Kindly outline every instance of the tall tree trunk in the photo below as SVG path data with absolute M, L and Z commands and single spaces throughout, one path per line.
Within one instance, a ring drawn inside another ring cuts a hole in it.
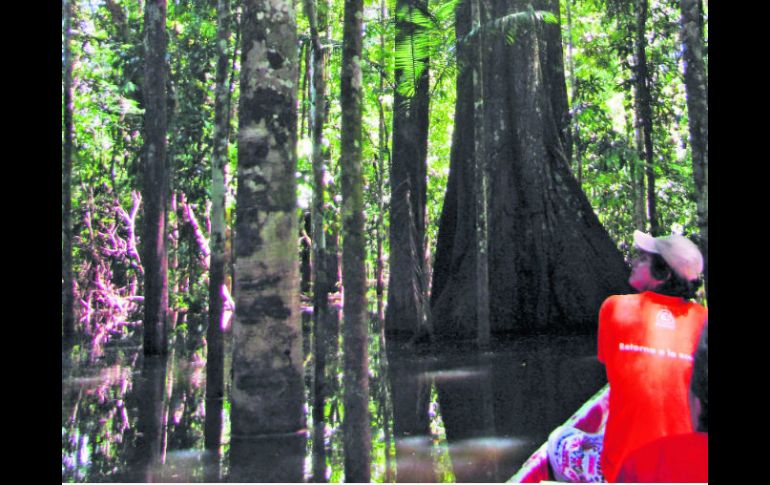
M 488 35 L 483 59 L 485 151 L 490 173 L 489 225 L 489 253 L 490 325 L 492 333 L 522 333 L 595 331 L 599 306 L 609 294 L 631 291 L 626 282 L 628 272 L 621 255 L 599 221 L 570 171 L 565 148 L 565 134 L 569 127 L 565 116 L 566 94 L 562 60 L 551 44 L 562 45 L 559 27 L 549 28 L 532 19 L 519 25 L 512 45 L 503 36 Z M 475 142 L 469 122 L 473 119 L 472 44 L 458 42 L 457 108 L 449 179 L 439 229 L 431 299 L 435 335 L 442 340 L 476 338 L 477 317 L 474 303 L 476 254 L 473 222 L 476 197 L 472 168 Z M 528 10 L 528 2 L 496 0 L 490 2 L 495 17 Z M 464 39 L 471 28 L 470 5 L 460 2 L 456 13 L 457 39 Z M 554 3 L 541 1 L 533 7 L 543 10 Z
M 145 128 L 143 198 L 145 202 L 145 214 L 143 239 L 144 251 L 143 259 L 145 272 L 144 321 L 144 351 L 146 355 L 163 354 L 167 353 L 168 273 L 168 259 L 166 243 L 167 228 L 166 224 L 169 187 L 169 179 L 166 152 L 166 130 L 167 126 L 166 89 L 167 72 L 165 59 L 167 43 L 166 26 L 166 0 L 146 0 L 144 14 L 145 36 L 145 81 L 144 85 L 145 105 Z
M 176 216 L 169 221 L 168 238 L 167 243 L 169 246 L 169 275 L 170 295 L 176 295 L 180 294 L 180 287 L 179 283 L 180 275 L 178 270 L 179 264 L 179 257 L 180 223 L 182 211 L 180 210 L 178 202 L 184 200 L 184 194 L 178 191 L 171 191 L 169 203 L 169 211 Z M 168 319 L 167 328 L 169 334 L 173 335 L 180 315 L 173 306 L 168 310 L 167 321 Z M 168 158 L 173 159 L 171 155 Z
M 313 482 L 325 482 L 326 462 L 325 425 L 325 403 L 328 395 L 327 370 L 328 335 L 333 332 L 329 326 L 331 314 L 328 302 L 332 288 L 330 284 L 337 277 L 330 274 L 325 229 L 325 198 L 326 186 L 325 177 L 328 159 L 328 153 L 323 144 L 323 131 L 327 116 L 326 83 L 326 59 L 327 55 L 322 43 L 326 41 L 325 33 L 328 22 L 328 0 L 319 0 L 317 10 L 315 0 L 304 0 L 305 13 L 310 22 L 312 62 L 308 65 L 310 82 L 310 124 L 309 129 L 312 139 L 313 195 L 311 211 L 311 221 L 313 296 L 313 352 L 314 360 L 313 399 Z
M 574 40 L 573 37 L 573 28 L 571 14 L 571 4 L 573 0 L 565 0 L 567 18 L 568 45 L 567 51 L 570 75 L 571 101 L 571 116 L 572 138 L 570 157 L 571 161 L 573 153 L 576 168 L 575 171 L 578 183 L 582 188 L 582 154 L 580 142 L 580 128 L 578 120 L 578 116 L 581 110 L 579 99 L 579 89 L 576 78 L 573 49 Z
M 682 22 L 681 36 L 684 49 L 684 74 L 686 91 L 693 164 L 693 173 L 695 181 L 698 224 L 700 231 L 699 245 L 704 257 L 704 275 L 706 292 L 708 296 L 708 96 L 706 72 L 703 55 L 703 36 L 701 10 L 702 5 L 700 0 L 681 0 Z
M 424 254 L 428 124 L 429 118 L 429 73 L 427 57 L 415 57 L 413 63 L 424 66 L 419 74 L 414 72 L 416 79 L 404 80 L 405 73 L 399 69 L 395 72 L 396 84 L 394 103 L 391 172 L 390 246 L 388 296 L 385 326 L 388 338 L 411 338 L 425 330 L 425 303 L 427 284 L 425 279 L 423 259 Z M 396 10 L 396 43 L 401 45 L 415 42 L 414 37 L 422 34 L 422 29 L 410 16 L 428 9 L 425 0 L 398 0 Z M 406 80 L 414 84 L 414 94 L 410 99 L 401 92 L 400 87 Z
M 482 19 L 488 12 L 481 13 L 481 0 L 471 0 L 470 5 L 472 26 L 478 32 L 472 42 L 476 62 L 472 63 L 473 117 L 474 147 L 473 156 L 474 163 L 473 174 L 476 197 L 475 210 L 475 229 L 476 265 L 475 269 L 476 291 L 477 341 L 480 348 L 485 348 L 489 345 L 490 337 L 489 280 L 488 259 L 489 242 L 488 213 L 489 202 L 487 158 L 485 154 L 484 99 L 483 59 L 485 51 L 484 41 L 485 33 L 481 29 Z
M 649 73 L 646 55 L 646 23 L 648 12 L 648 0 L 636 0 L 636 10 L 635 47 L 636 56 L 635 77 L 638 116 L 637 120 L 642 131 L 647 189 L 647 209 L 651 233 L 657 236 L 660 232 L 656 207 L 654 161 L 652 134 L 653 127 L 651 95 L 649 85 Z
M 383 247 L 383 234 L 384 224 L 383 220 L 385 211 L 384 200 L 384 181 L 386 168 L 385 155 L 388 150 L 387 141 L 387 134 L 385 124 L 385 115 L 383 103 L 385 80 L 386 75 L 385 68 L 386 61 L 385 34 L 387 7 L 385 1 L 380 0 L 380 17 L 379 21 L 382 28 L 380 35 L 380 67 L 378 105 L 378 152 L 375 169 L 376 177 L 377 204 L 376 227 L 376 267 L 375 271 L 376 279 L 377 313 L 381 337 L 385 335 L 384 294 L 384 270 Z
M 566 87 L 567 80 L 565 74 L 561 31 L 560 0 L 539 0 L 539 3 L 535 3 L 536 8 L 554 13 L 557 23 L 541 23 L 542 32 L 537 35 L 539 42 L 538 50 L 542 59 L 539 63 L 543 72 L 542 76 L 544 85 L 551 104 L 555 128 L 562 143 L 551 146 L 551 150 L 558 150 L 558 158 L 566 160 L 568 170 L 571 157 L 572 138 L 569 105 L 569 99 Z M 582 192 L 582 187 L 578 186 Z
M 368 329 L 366 297 L 366 247 L 363 193 L 361 120 L 362 116 L 362 94 L 361 77 L 363 0 L 345 0 L 341 82 L 342 129 L 341 140 L 343 250 L 344 328 L 344 418 L 343 423 L 345 458 L 345 481 L 350 482 L 370 482 L 370 466 L 371 438 L 368 408 L 369 389 L 368 374 Z
M 235 8 L 235 17 L 234 21 L 235 35 L 232 60 L 230 71 L 227 126 L 228 132 L 228 142 L 234 142 L 233 132 L 237 137 L 237 127 L 233 126 L 232 121 L 236 117 L 237 105 L 232 104 L 232 93 L 234 92 L 236 80 L 236 71 L 238 71 L 238 58 L 240 54 L 241 17 L 241 8 L 240 3 Z M 225 215 L 226 226 L 225 250 L 226 254 L 225 261 L 226 283 L 231 290 L 234 290 L 235 273 L 234 268 L 235 255 L 234 250 L 234 229 L 233 218 L 234 212 L 226 210 Z M 225 186 L 228 187 L 230 178 L 228 171 L 229 165 L 225 165 Z M 226 329 L 228 324 L 226 318 Z
M 627 126 L 627 133 L 632 134 L 635 141 L 636 153 L 636 157 L 632 160 L 630 173 L 631 175 L 631 185 L 633 189 L 633 219 L 635 229 L 642 231 L 647 231 L 646 187 L 645 181 L 644 146 L 642 132 L 638 120 L 638 110 L 634 110 L 633 126 Z
M 212 166 L 211 199 L 211 224 L 209 278 L 209 319 L 206 339 L 207 343 L 206 389 L 205 446 L 207 450 L 218 451 L 221 443 L 222 416 L 221 412 L 224 393 L 224 341 L 223 332 L 225 268 L 225 242 L 226 238 L 225 211 L 225 167 L 228 162 L 229 131 L 228 126 L 229 97 L 230 95 L 228 78 L 230 23 L 230 0 L 219 0 L 217 8 L 217 44 L 218 54 L 216 76 Z
M 298 235 L 300 243 L 300 251 L 299 255 L 300 259 L 300 292 L 308 297 L 311 289 L 312 270 L 311 259 L 311 249 L 312 242 L 310 238 L 312 231 L 311 211 L 304 210 L 301 215 Z
M 64 338 L 70 340 L 75 334 L 75 324 L 76 318 L 75 303 L 75 282 L 73 274 L 73 234 L 71 212 L 72 207 L 71 186 L 73 142 L 73 79 L 72 36 L 72 20 L 74 9 L 74 0 L 63 0 L 64 16 L 64 56 L 63 63 L 64 71 L 63 80 L 64 102 L 64 129 L 62 171 L 62 330 Z
M 299 314 L 299 288 L 296 204 L 296 74 L 298 67 L 295 18 L 291 2 L 263 2 L 248 0 L 243 3 L 242 47 L 239 114 L 237 214 L 235 248 L 235 319 L 233 327 L 232 416 L 232 452 L 238 459 L 238 467 L 249 465 L 241 460 L 251 456 L 253 438 L 274 439 L 276 446 L 287 446 L 286 460 L 293 460 L 294 439 L 285 438 L 295 436 L 305 427 L 302 343 Z M 282 467 L 280 462 L 272 462 L 276 473 L 269 476 L 280 481 L 300 481 L 302 476 L 293 466 Z M 279 448 L 270 453 L 270 459 L 282 456 Z

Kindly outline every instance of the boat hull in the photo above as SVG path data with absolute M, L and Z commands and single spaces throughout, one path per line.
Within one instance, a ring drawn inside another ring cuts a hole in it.
M 609 405 L 609 385 L 606 385 L 588 400 L 571 416 L 565 422 L 562 426 L 570 426 L 592 434 L 603 430 L 608 415 Z M 555 480 L 550 470 L 547 449 L 547 440 L 541 447 L 536 450 L 522 466 L 506 483 L 538 483 L 542 481 Z

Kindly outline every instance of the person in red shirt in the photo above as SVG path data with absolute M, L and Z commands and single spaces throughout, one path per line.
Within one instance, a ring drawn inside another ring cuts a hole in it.
M 664 436 L 693 432 L 688 401 L 688 391 L 692 367 L 692 356 L 707 316 L 707 309 L 692 301 L 701 283 L 699 276 L 703 268 L 703 258 L 696 245 L 683 236 L 675 235 L 655 238 L 639 231 L 634 232 L 634 245 L 640 254 L 633 260 L 629 283 L 641 293 L 610 296 L 602 305 L 599 316 L 598 359 L 605 364 L 610 390 L 608 419 L 603 435 L 583 433 L 574 429 L 557 429 L 549 439 L 549 459 L 557 480 L 591 482 L 616 480 L 622 462 L 630 452 Z
M 703 483 L 708 482 L 708 325 L 706 324 L 694 357 L 693 371 L 690 387 L 690 407 L 694 432 L 663 437 L 630 453 L 622 465 L 616 480 L 620 482 L 634 482 Z

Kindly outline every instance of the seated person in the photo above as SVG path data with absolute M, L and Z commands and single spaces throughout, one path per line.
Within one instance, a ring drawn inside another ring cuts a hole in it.
M 549 459 L 556 478 L 561 481 L 588 482 L 615 481 L 622 462 L 630 452 L 663 436 L 693 432 L 687 397 L 692 366 L 692 357 L 707 317 L 707 309 L 692 301 L 701 283 L 699 276 L 703 268 L 703 258 L 696 245 L 683 236 L 675 235 L 657 238 L 635 230 L 634 245 L 640 254 L 633 260 L 629 283 L 641 293 L 609 296 L 602 305 L 599 315 L 598 358 L 605 365 L 610 388 L 608 420 L 603 434 L 589 434 L 573 429 L 557 429 L 549 439 Z
M 694 359 L 693 373 L 690 385 L 690 401 L 692 420 L 695 432 L 663 437 L 630 453 L 622 465 L 616 481 L 623 482 L 671 482 L 676 483 L 689 482 L 708 483 L 708 327 L 706 326 L 700 340 Z

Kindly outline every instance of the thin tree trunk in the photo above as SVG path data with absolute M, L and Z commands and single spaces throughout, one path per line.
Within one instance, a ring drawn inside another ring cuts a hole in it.
M 328 334 L 332 332 L 328 327 L 330 311 L 328 301 L 331 288 L 329 282 L 334 279 L 329 273 L 325 228 L 325 196 L 326 186 L 325 177 L 328 154 L 323 145 L 323 129 L 327 118 L 326 97 L 326 52 L 322 44 L 321 34 L 325 32 L 328 21 L 328 4 L 326 0 L 319 0 L 318 10 L 314 0 L 304 0 L 305 13 L 310 22 L 311 40 L 310 46 L 312 62 L 308 66 L 308 74 L 310 81 L 310 120 L 309 129 L 312 139 L 313 195 L 311 211 L 311 221 L 313 296 L 313 349 L 314 363 L 313 396 L 313 482 L 326 482 L 325 404 L 328 394 L 327 370 Z
M 340 356 L 340 320 L 341 308 L 339 303 L 342 294 L 341 285 L 341 258 L 339 246 L 340 223 L 334 215 L 329 221 L 326 264 L 327 282 L 330 294 L 336 294 L 338 298 L 334 305 L 329 305 L 327 317 L 325 325 L 327 330 L 327 344 L 329 360 L 326 368 L 339 369 L 338 361 Z M 329 383 L 329 395 L 336 392 L 339 387 L 339 383 L 336 375 L 331 375 Z
M 300 243 L 300 292 L 305 296 L 309 295 L 311 288 L 311 273 L 312 269 L 311 262 L 311 248 L 312 242 L 310 238 L 312 232 L 311 211 L 303 211 L 300 221 L 300 228 L 298 236 Z
M 682 22 L 682 41 L 684 48 L 684 74 L 686 91 L 693 165 L 693 174 L 695 182 L 698 224 L 700 231 L 699 245 L 704 257 L 704 274 L 706 294 L 708 295 L 708 96 L 706 71 L 703 55 L 703 36 L 701 10 L 702 5 L 700 0 L 681 0 Z
M 385 334 L 384 307 L 384 271 L 383 248 L 383 234 L 384 199 L 385 155 L 387 148 L 387 140 L 383 102 L 385 79 L 385 64 L 386 60 L 385 41 L 385 32 L 387 9 L 385 1 L 381 0 L 380 5 L 380 24 L 382 28 L 380 38 L 380 66 L 378 106 L 378 153 L 376 165 L 377 193 L 376 248 L 377 252 L 375 273 L 376 277 L 377 314 L 381 336 Z
M 176 191 L 173 191 L 170 196 L 170 205 L 169 209 L 170 213 L 175 214 L 175 217 L 169 221 L 169 238 L 167 242 L 170 246 L 169 257 L 169 273 L 170 295 L 179 295 L 179 280 L 178 265 L 179 245 L 180 231 L 179 233 L 180 222 L 178 202 L 183 195 Z M 168 333 L 173 335 L 173 331 L 176 327 L 179 314 L 174 307 L 170 307 L 168 313 Z
M 146 0 L 145 5 L 145 43 L 147 47 L 145 73 L 145 129 L 143 198 L 145 202 L 144 243 L 145 294 L 144 324 L 144 351 L 146 355 L 163 354 L 167 353 L 168 273 L 168 258 L 166 244 L 167 229 L 166 222 L 168 199 L 168 171 L 166 155 L 166 130 L 167 126 L 166 89 L 167 70 L 165 60 L 167 40 L 166 31 L 166 0 Z
M 299 247 L 300 269 L 300 290 L 302 301 L 310 297 L 312 274 L 311 256 L 312 248 L 312 242 L 310 238 L 312 231 L 311 211 L 307 210 L 303 210 L 299 222 Z M 303 350 L 303 355 L 311 355 L 312 337 L 312 313 L 305 311 L 301 311 L 301 319 Z M 312 370 L 309 365 L 305 369 L 307 386 L 309 387 L 312 382 Z
M 576 78 L 573 49 L 574 40 L 571 13 L 571 4 L 573 0 L 566 0 L 566 8 L 568 32 L 568 62 L 570 73 L 570 78 L 572 115 L 571 119 L 572 131 L 572 143 L 573 151 L 576 167 L 576 173 L 578 184 L 582 185 L 582 155 L 580 143 L 580 128 L 578 118 L 581 109 L 579 99 L 579 89 Z
M 308 98 L 310 98 L 309 91 L 310 87 L 308 82 L 310 77 L 310 58 L 311 54 L 309 44 L 303 41 L 300 47 L 300 53 L 299 57 L 305 61 L 301 64 L 305 67 L 299 74 L 301 77 L 302 82 L 300 90 L 301 94 L 299 105 L 301 110 L 300 117 L 300 132 L 299 137 L 304 139 L 305 133 L 305 124 L 307 117 L 307 111 Z
M 296 26 L 291 2 L 246 0 L 243 4 L 241 92 L 239 110 L 237 215 L 235 249 L 235 318 L 233 330 L 231 459 L 238 479 L 252 466 L 266 466 L 272 459 L 272 468 L 265 471 L 264 479 L 293 482 L 302 480 L 301 468 L 296 471 L 293 451 L 297 435 L 305 426 L 302 344 L 299 309 L 299 288 L 296 205 L 296 73 L 298 68 Z M 255 444 L 253 438 L 259 436 L 286 447 L 286 455 L 277 447 L 257 463 L 248 464 Z
M 72 31 L 73 4 L 75 0 L 63 0 L 64 14 L 64 73 L 63 80 L 64 102 L 64 130 L 62 172 L 62 329 L 64 338 L 70 340 L 75 334 L 76 311 L 75 306 L 75 282 L 73 274 L 73 234 L 71 213 L 72 209 L 71 184 L 73 141 L 73 82 Z
M 228 142 L 232 141 L 232 134 L 237 132 L 237 128 L 233 130 L 232 121 L 235 117 L 237 106 L 232 104 L 232 94 L 235 88 L 235 80 L 240 50 L 241 18 L 241 8 L 239 4 L 235 11 L 234 27 L 235 29 L 235 36 L 230 74 L 228 99 L 227 136 Z M 234 251 L 234 242 L 233 212 L 226 212 L 225 216 L 226 224 L 226 230 L 225 249 L 226 253 L 225 270 L 227 275 L 226 282 L 231 290 L 230 294 L 234 293 L 234 282 L 235 278 L 234 265 L 235 256 Z M 225 165 L 225 187 L 229 186 L 229 179 L 227 170 L 230 165 Z
M 648 9 L 648 0 L 636 0 L 636 21 L 635 40 L 636 62 L 635 76 L 637 99 L 638 122 L 642 131 L 644 151 L 645 169 L 647 184 L 647 210 L 650 226 L 650 230 L 653 235 L 658 235 L 660 231 L 657 214 L 655 190 L 654 157 L 652 135 L 653 126 L 652 113 L 652 103 L 649 85 L 649 78 L 646 54 L 646 24 Z
M 207 344 L 206 388 L 205 449 L 218 452 L 221 442 L 222 416 L 221 410 L 224 393 L 224 338 L 223 333 L 225 266 L 225 246 L 226 234 L 225 211 L 225 168 L 228 163 L 228 118 L 230 90 L 227 77 L 229 60 L 228 48 L 230 33 L 230 0 L 218 0 L 217 43 L 218 54 L 216 76 L 214 125 L 212 162 L 211 209 L 211 224 L 209 278 L 209 319 L 206 339 Z
M 368 329 L 366 295 L 366 247 L 363 191 L 361 130 L 362 110 L 362 94 L 361 77 L 363 0 L 345 0 L 341 82 L 342 131 L 341 140 L 342 194 L 343 255 L 344 321 L 344 414 L 343 426 L 345 457 L 345 481 L 350 482 L 370 482 L 370 470 L 371 435 L 368 408 L 369 391 L 368 370 Z

